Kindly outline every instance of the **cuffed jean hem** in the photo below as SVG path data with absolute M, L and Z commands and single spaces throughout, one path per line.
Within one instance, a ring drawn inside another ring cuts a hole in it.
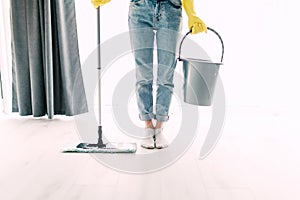
M 139 117 L 141 121 L 145 121 L 150 120 L 155 118 L 154 114 L 152 113 L 148 113 L 150 114 L 141 115 L 140 113 Z
M 169 116 L 157 115 L 156 116 L 155 114 L 154 119 L 156 119 L 157 121 L 164 122 L 169 120 Z

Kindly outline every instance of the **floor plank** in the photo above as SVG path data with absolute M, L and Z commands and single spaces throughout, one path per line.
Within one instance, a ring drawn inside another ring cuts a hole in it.
M 73 118 L 63 117 L 58 117 L 53 120 L 42 118 L 34 119 L 30 117 L 23 117 L 2 115 L 0 119 L 0 161 L 0 199 L 11 200 L 26 199 L 30 200 L 51 199 L 81 200 L 93 198 L 112 200 L 122 200 L 126 199 L 135 200 L 146 199 L 167 200 L 197 199 L 212 200 L 275 200 L 283 199 L 296 200 L 300 198 L 300 193 L 297 187 L 300 180 L 299 129 L 299 117 L 283 109 L 279 112 L 272 109 L 235 107 L 227 109 L 227 117 L 222 136 L 218 144 L 211 154 L 203 160 L 199 160 L 199 153 L 208 129 L 209 120 L 203 120 L 199 127 L 199 134 L 190 148 L 186 151 L 184 155 L 173 164 L 156 172 L 143 174 L 133 174 L 120 172 L 103 165 L 88 154 L 63 154 L 59 151 L 68 143 L 79 141 Z M 116 132 L 120 130 L 112 125 L 105 128 Z M 139 149 L 138 154 L 150 153 L 152 152 Z M 171 125 L 165 130 L 172 131 Z

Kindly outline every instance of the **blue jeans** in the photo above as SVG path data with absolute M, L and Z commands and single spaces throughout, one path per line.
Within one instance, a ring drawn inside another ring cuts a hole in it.
M 182 11 L 181 0 L 130 0 L 129 13 L 128 19 L 132 49 L 134 54 L 136 69 L 136 94 L 140 119 L 143 121 L 154 119 L 158 121 L 167 121 L 169 118 L 168 114 L 174 87 L 173 78 L 176 65 L 176 53 L 179 43 L 182 20 Z M 157 88 L 155 109 L 153 106 L 153 95 L 152 91 L 153 81 L 153 60 L 154 42 L 156 38 L 158 68 L 157 69 L 157 78 L 156 82 Z

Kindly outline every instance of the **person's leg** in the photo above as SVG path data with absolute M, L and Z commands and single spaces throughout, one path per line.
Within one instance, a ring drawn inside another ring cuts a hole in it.
M 168 145 L 166 140 L 162 133 L 163 123 L 169 120 L 168 114 L 174 87 L 173 80 L 176 64 L 177 59 L 176 56 L 176 52 L 179 44 L 182 16 L 181 14 L 182 10 L 180 1 L 174 0 L 177 4 L 172 3 L 169 1 L 162 1 L 160 5 L 160 9 L 161 17 L 159 21 L 158 28 L 156 35 L 157 45 L 158 68 L 157 77 L 157 83 L 156 114 L 156 119 L 157 121 L 155 129 L 156 145 L 157 148 L 163 148 Z
M 146 121 L 145 127 L 149 124 L 150 120 L 154 118 L 153 111 L 153 97 L 152 93 L 153 75 L 153 47 L 154 43 L 153 20 L 153 14 L 151 14 L 151 6 L 144 0 L 132 0 L 130 4 L 129 13 L 129 17 L 128 21 L 129 25 L 130 35 L 132 50 L 134 55 L 136 68 L 136 94 L 139 111 L 139 116 L 142 121 Z
M 148 0 L 131 0 L 129 11 L 129 17 L 128 21 L 129 25 L 130 35 L 132 50 L 134 55 L 136 68 L 136 95 L 139 112 L 139 118 L 143 121 L 145 121 L 145 136 L 147 139 L 143 142 L 142 147 L 149 148 L 154 148 L 154 142 L 153 138 L 154 134 L 154 128 L 152 122 L 153 117 L 154 119 L 153 108 L 153 96 L 152 92 L 153 76 L 153 49 L 154 43 L 153 20 L 153 4 L 149 3 Z

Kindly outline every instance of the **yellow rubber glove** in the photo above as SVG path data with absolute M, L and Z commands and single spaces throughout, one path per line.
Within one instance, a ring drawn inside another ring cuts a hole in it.
M 194 9 L 194 0 L 182 0 L 182 4 L 186 13 L 188 17 L 188 26 L 189 30 L 192 30 L 192 34 L 196 34 L 202 32 L 208 33 L 207 32 L 207 28 L 204 22 L 198 17 L 197 17 L 196 13 Z
M 100 6 L 102 6 L 107 3 L 111 1 L 112 0 L 91 0 L 91 2 L 96 9 Z

